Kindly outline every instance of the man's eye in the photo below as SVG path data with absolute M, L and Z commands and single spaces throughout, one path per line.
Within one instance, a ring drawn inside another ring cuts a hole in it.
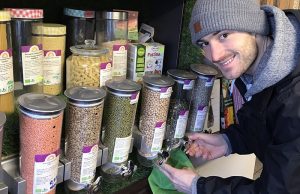
M 220 39 L 226 39 L 227 38 L 229 34 L 227 33 L 223 33 L 225 34 L 221 34 Z
M 204 42 L 201 41 L 197 42 L 197 45 L 202 48 L 206 47 L 208 44 L 208 42 Z

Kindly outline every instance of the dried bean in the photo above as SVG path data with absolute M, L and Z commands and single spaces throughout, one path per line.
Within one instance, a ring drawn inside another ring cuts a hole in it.
M 66 134 L 67 142 L 66 153 L 66 157 L 71 163 L 71 180 L 78 183 L 82 183 L 81 178 L 82 174 L 81 174 L 83 151 L 82 153 L 83 148 L 89 146 L 98 145 L 100 133 L 102 119 L 103 107 L 103 103 L 102 103 L 92 107 L 79 107 L 72 104 L 68 104 L 66 111 Z M 88 181 L 90 181 L 95 177 L 91 177 Z

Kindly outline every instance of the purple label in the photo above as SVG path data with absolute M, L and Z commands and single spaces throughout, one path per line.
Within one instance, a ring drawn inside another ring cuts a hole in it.
M 5 52 L 7 52 L 9 55 L 10 58 L 12 55 L 12 49 L 10 48 L 6 50 L 0 50 L 0 55 Z
M 206 106 L 200 105 L 199 104 L 198 109 L 199 111 L 203 111 Z
M 128 50 L 128 48 L 127 44 L 125 45 L 113 45 L 113 51 L 119 51 L 122 46 L 124 49 L 124 50 Z
M 186 114 L 187 110 L 180 110 L 179 113 L 180 116 L 184 116 Z
M 96 145 L 98 144 L 95 144 L 91 146 L 84 146 L 82 150 L 83 153 L 90 153 L 92 149 L 95 145 Z
M 58 150 L 52 153 L 48 154 L 35 155 L 35 162 L 45 162 L 47 157 L 53 154 L 55 154 L 56 158 L 60 153 L 60 150 Z
M 111 64 L 111 62 L 107 62 L 109 63 L 102 63 L 100 64 L 100 68 L 101 70 L 106 69 L 108 64 Z
M 166 93 L 168 89 L 168 87 L 164 88 L 161 88 L 161 93 Z
M 61 56 L 61 50 L 44 50 L 44 56 L 53 56 L 52 53 L 56 55 L 54 56 Z
M 207 77 L 207 81 L 209 82 L 213 82 L 212 81 L 214 77 Z
M 38 44 L 38 45 L 23 46 L 21 46 L 21 51 L 24 52 L 29 52 L 31 50 L 32 52 L 32 49 L 30 48 L 34 47 L 38 47 L 39 50 L 42 50 L 42 44 Z
M 157 122 L 155 127 L 158 128 L 162 127 L 162 126 L 164 122 Z
M 131 95 L 131 100 L 135 100 L 137 98 L 138 92 L 134 93 Z
M 187 85 L 189 85 L 190 84 L 192 80 L 184 80 L 184 84 Z

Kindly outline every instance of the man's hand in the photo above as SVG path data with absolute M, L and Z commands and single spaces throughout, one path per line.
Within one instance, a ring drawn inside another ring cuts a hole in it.
M 227 153 L 228 147 L 227 143 L 224 138 L 221 134 L 212 134 L 198 133 L 194 133 L 189 135 L 188 134 L 189 142 L 187 146 L 186 153 L 190 155 L 190 156 L 201 157 L 205 160 L 210 160 L 218 158 L 223 156 Z
M 176 189 L 181 192 L 188 193 L 192 193 L 192 183 L 194 179 L 198 179 L 198 174 L 192 170 L 190 169 L 177 169 L 167 164 L 163 164 L 162 166 L 159 166 L 159 168 L 169 179 L 173 184 Z

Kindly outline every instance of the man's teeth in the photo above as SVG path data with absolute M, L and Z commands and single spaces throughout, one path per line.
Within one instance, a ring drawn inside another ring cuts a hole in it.
M 221 65 L 226 65 L 230 63 L 234 60 L 234 57 L 232 58 Z

